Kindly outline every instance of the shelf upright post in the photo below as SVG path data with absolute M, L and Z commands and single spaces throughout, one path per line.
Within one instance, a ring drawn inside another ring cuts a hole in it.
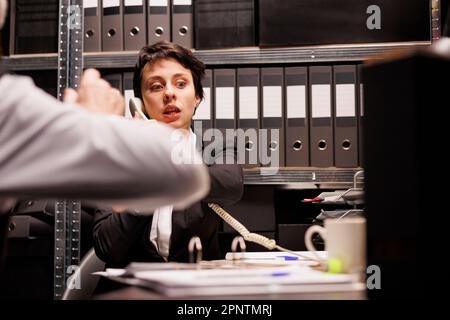
M 431 39 L 433 42 L 440 39 L 442 33 L 441 26 L 441 9 L 440 0 L 430 0 L 431 24 L 430 22 L 431 34 Z
M 55 204 L 54 249 L 54 299 L 58 300 L 62 299 L 64 292 L 68 286 L 75 289 L 80 289 L 76 287 L 79 283 L 76 279 L 72 279 L 70 275 L 74 275 L 80 261 L 80 242 L 81 202 L 76 200 L 62 199 L 58 199 Z M 83 11 L 82 0 L 59 0 L 58 50 L 57 95 L 58 99 L 63 100 L 64 88 L 77 88 L 79 83 L 83 68 Z

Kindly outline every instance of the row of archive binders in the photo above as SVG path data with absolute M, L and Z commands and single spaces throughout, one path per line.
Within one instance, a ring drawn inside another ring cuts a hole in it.
M 83 0 L 84 32 L 84 51 L 89 52 L 106 52 L 137 51 L 145 45 L 164 40 L 171 41 L 189 48 L 202 49 L 218 49 L 222 48 L 336 44 L 373 43 L 415 41 L 430 41 L 430 8 L 428 0 L 418 1 L 396 0 L 395 4 L 389 0 L 377 0 L 375 4 L 370 0 L 304 0 L 300 1 L 290 0 L 129 0 Z M 57 52 L 58 34 L 59 0 L 11 0 L 10 47 L 10 54 L 46 53 Z
M 278 157 L 278 167 L 355 167 L 362 166 L 361 142 L 363 111 L 363 85 L 360 77 L 361 65 L 347 64 L 345 65 L 326 65 L 275 67 L 228 68 L 207 69 L 203 84 L 205 96 L 194 115 L 194 129 L 200 128 L 203 133 L 203 139 L 206 144 L 213 139 L 204 132 L 215 127 L 221 134 L 221 138 L 225 140 L 228 132 L 235 134 L 244 134 L 245 148 L 238 149 L 245 153 L 245 165 L 267 166 L 261 159 L 261 153 L 268 152 L 271 157 L 275 152 Z M 116 88 L 123 88 L 126 101 L 133 95 L 133 72 L 103 74 Z
M 138 50 L 148 43 L 151 44 L 163 40 L 172 41 L 189 48 L 193 47 L 193 16 L 192 0 L 83 0 L 84 16 L 84 52 Z
M 172 41 L 189 48 L 193 48 L 193 7 L 192 0 L 83 0 L 84 30 L 84 52 L 96 52 L 137 51 L 147 44 L 151 44 L 163 40 Z M 57 52 L 58 38 L 58 22 L 59 0 L 11 0 L 10 45 L 10 54 L 21 54 Z

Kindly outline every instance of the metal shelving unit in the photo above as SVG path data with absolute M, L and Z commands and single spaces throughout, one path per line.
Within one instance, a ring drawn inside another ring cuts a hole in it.
M 216 67 L 234 65 L 245 65 L 249 66 L 274 64 L 299 64 L 361 62 L 369 59 L 376 59 L 383 53 L 393 50 L 403 50 L 424 48 L 430 45 L 433 41 L 422 41 L 418 42 L 380 43 L 363 43 L 359 44 L 281 47 L 266 48 L 250 47 L 214 50 L 194 50 L 194 55 L 210 67 Z M 248 185 L 284 185 L 285 187 L 304 188 L 349 188 L 353 183 L 353 175 L 362 168 L 297 168 L 285 167 L 277 170 L 264 168 L 244 169 L 244 183 Z M 126 52 L 111 52 L 83 53 L 83 65 L 87 68 L 130 68 L 135 65 L 138 51 L 130 51 Z M 28 70 L 58 70 L 58 53 L 45 54 L 15 55 L 3 58 L 10 69 L 19 71 Z M 439 0 L 430 0 L 433 22 L 430 27 L 433 31 L 433 40 L 439 39 L 440 31 L 436 30 L 439 20 Z
M 328 168 L 306 167 L 284 167 L 282 168 L 260 168 L 244 169 L 244 183 L 247 185 L 284 185 L 290 188 L 309 189 L 335 188 L 340 189 L 350 188 L 354 183 L 354 175 L 363 168 L 340 168 L 332 167 Z
M 3 57 L 5 63 L 10 70 L 19 71 L 45 70 L 57 70 L 58 64 L 58 53 L 50 53 L 48 54 L 34 54 L 14 55 L 6 57 Z
M 414 42 L 367 44 L 337 45 L 298 47 L 274 48 L 260 48 L 256 47 L 216 50 L 198 50 L 193 53 L 208 66 L 280 64 L 289 64 L 363 61 L 369 58 L 377 58 L 380 54 L 394 49 L 399 50 L 417 49 L 429 46 L 431 42 Z M 282 185 L 297 188 L 348 188 L 352 186 L 354 174 L 362 168 L 293 168 L 287 167 L 276 170 L 264 168 L 244 169 L 244 184 L 249 185 Z M 83 53 L 83 63 L 86 68 L 132 68 L 136 61 L 137 51 L 122 52 Z M 11 70 L 56 70 L 58 65 L 58 54 L 49 54 L 16 55 L 5 58 Z
M 429 46 L 431 42 L 427 41 L 423 42 L 384 43 L 376 44 L 331 45 L 325 46 L 292 47 L 284 48 L 260 48 L 256 47 L 218 50 L 195 50 L 193 54 L 209 66 L 277 64 L 337 62 L 363 61 L 369 58 L 375 58 L 384 52 L 396 49 L 410 49 L 421 48 Z M 137 51 L 122 52 L 84 53 L 84 66 L 88 68 L 129 68 L 134 66 L 136 62 Z M 53 54 L 45 54 L 15 55 L 5 58 L 6 62 L 11 70 L 57 70 L 57 53 Z

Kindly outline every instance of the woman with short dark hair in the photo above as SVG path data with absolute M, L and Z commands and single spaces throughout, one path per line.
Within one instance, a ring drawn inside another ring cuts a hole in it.
M 153 216 L 138 216 L 128 211 L 114 215 L 112 210 L 97 209 L 94 224 L 94 242 L 97 255 L 110 266 L 121 267 L 133 261 L 189 261 L 188 244 L 192 236 L 200 237 L 203 249 L 203 257 L 208 260 L 221 258 L 218 237 L 220 219 L 207 205 L 210 201 L 222 205 L 230 205 L 240 200 L 243 192 L 243 174 L 241 166 L 237 164 L 236 149 L 222 151 L 215 154 L 216 159 L 232 154 L 235 160 L 233 164 L 214 164 L 208 167 L 211 180 L 211 188 L 207 197 L 182 211 L 177 211 L 171 206 L 162 207 L 155 210 Z M 191 129 L 192 117 L 203 96 L 203 89 L 201 81 L 205 73 L 205 65 L 192 55 L 191 51 L 176 44 L 167 42 L 160 42 L 141 49 L 134 73 L 134 90 L 135 96 L 142 99 L 143 109 L 146 116 L 159 122 L 163 122 L 174 128 L 181 129 L 186 133 L 188 143 L 195 147 L 198 138 Z

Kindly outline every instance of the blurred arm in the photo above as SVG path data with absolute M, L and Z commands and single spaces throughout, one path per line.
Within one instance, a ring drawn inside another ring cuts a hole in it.
M 171 153 L 174 143 L 171 139 L 172 130 L 162 125 L 130 120 L 115 116 L 107 116 L 89 112 L 78 107 L 61 103 L 34 86 L 29 78 L 5 75 L 0 80 L 0 175 L 0 197 L 66 198 L 92 200 L 101 203 L 151 211 L 158 207 L 172 203 L 180 207 L 185 207 L 205 196 L 209 188 L 209 178 L 205 165 L 195 164 L 174 164 L 171 160 Z

